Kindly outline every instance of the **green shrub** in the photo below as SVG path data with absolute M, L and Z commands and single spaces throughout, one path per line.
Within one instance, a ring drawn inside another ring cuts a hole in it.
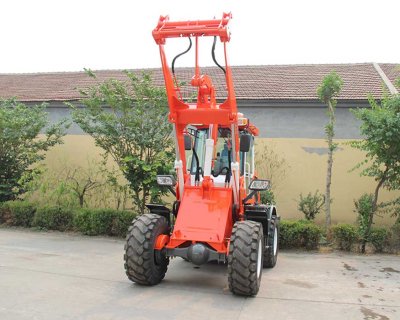
M 12 221 L 13 221 L 11 212 L 8 206 L 8 202 L 3 202 L 2 204 L 0 201 L 0 224 L 12 225 Z
M 354 243 L 358 242 L 358 231 L 356 226 L 349 224 L 340 224 L 333 226 L 331 229 L 333 239 L 339 249 L 347 251 L 350 251 Z
M 31 227 L 35 212 L 35 207 L 31 204 L 27 202 L 15 200 L 16 201 L 9 201 L 2 204 L 0 208 L 0 223 L 4 223 L 8 225 L 17 226 L 27 227 Z
M 115 210 L 109 209 L 98 209 L 91 211 L 92 214 L 90 215 L 91 229 L 93 233 L 94 234 L 107 235 L 111 235 L 112 226 L 116 213 L 115 215 Z
M 305 219 L 310 220 L 314 220 L 316 216 L 320 211 L 324 205 L 325 203 L 325 196 L 319 193 L 318 189 L 314 194 L 308 193 L 305 197 L 301 194 L 299 195 L 300 199 L 298 202 L 298 210 L 302 212 L 304 215 Z
M 84 234 L 91 235 L 90 228 L 91 225 L 89 216 L 91 211 L 90 209 L 81 209 L 76 211 L 75 210 L 72 225 L 73 225 L 73 229 L 80 232 Z
M 373 229 L 372 227 L 369 237 L 369 241 L 374 247 L 377 253 L 378 252 L 383 252 L 384 248 L 388 246 L 390 233 L 387 229 L 380 227 L 374 227 Z
M 133 211 L 117 211 L 118 213 L 115 218 L 113 222 L 112 233 L 112 235 L 120 236 L 121 237 L 125 237 L 128 231 L 128 229 L 136 215 Z
M 13 98 L 5 100 L 0 97 L 0 202 L 3 202 L 16 199 L 25 192 L 25 182 L 31 179 L 40 171 L 36 165 L 45 158 L 46 152 L 52 147 L 63 142 L 61 138 L 65 133 L 65 129 L 68 127 L 65 120 L 49 125 L 49 116 L 46 110 L 46 105 L 34 106 L 32 105 L 28 106 L 20 102 Z
M 33 226 L 36 227 L 45 229 L 65 231 L 71 228 L 74 214 L 70 209 L 57 206 L 48 206 L 46 207 L 39 207 L 36 212 L 35 216 L 33 220 Z
M 322 234 L 322 229 L 316 225 L 312 222 L 304 220 L 300 220 L 298 221 L 281 221 L 280 226 L 280 235 L 279 239 L 281 248 L 297 248 L 316 249 L 318 246 L 320 238 Z
M 128 228 L 136 214 L 131 211 L 123 211 L 111 209 L 81 209 L 75 213 L 73 224 L 75 229 L 87 235 L 100 235 L 121 236 L 125 236 Z
M 264 191 L 260 193 L 261 201 L 261 203 L 266 204 L 274 204 L 276 203 L 275 196 L 272 190 L 270 189 L 265 191 Z
M 389 241 L 389 245 L 392 250 L 397 251 L 395 250 L 400 250 L 400 222 L 396 222 L 391 228 L 390 236 Z
M 355 208 L 356 208 L 355 212 L 358 214 L 357 221 L 359 225 L 359 232 L 361 239 L 368 239 L 370 230 L 369 225 L 370 217 L 373 213 L 373 195 L 371 194 L 364 193 L 359 199 L 354 201 Z

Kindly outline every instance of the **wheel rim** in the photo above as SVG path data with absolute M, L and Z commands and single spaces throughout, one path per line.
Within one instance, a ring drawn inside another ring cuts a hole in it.
M 278 234 L 276 226 L 275 225 L 274 232 L 274 238 L 273 249 L 274 257 L 277 253 L 277 247 L 278 243 L 277 238 Z
M 259 278 L 261 273 L 262 263 L 262 242 L 260 239 L 258 246 L 257 264 L 257 278 Z

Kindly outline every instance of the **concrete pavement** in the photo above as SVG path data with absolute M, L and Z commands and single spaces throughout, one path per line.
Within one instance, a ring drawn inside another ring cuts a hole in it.
M 362 256 L 337 253 L 324 254 L 300 252 L 281 252 L 275 269 L 265 269 L 259 294 L 254 298 L 244 298 L 231 295 L 227 286 L 226 266 L 210 264 L 197 268 L 179 258 L 171 261 L 165 280 L 159 285 L 152 287 L 144 287 L 133 284 L 125 276 L 122 258 L 124 241 L 108 238 L 90 237 L 52 232 L 48 233 L 17 229 L 0 229 L 0 320 L 27 319 L 183 319 L 187 320 L 194 319 L 298 319 L 349 320 L 362 319 L 393 320 L 400 319 L 400 256 L 378 255 Z

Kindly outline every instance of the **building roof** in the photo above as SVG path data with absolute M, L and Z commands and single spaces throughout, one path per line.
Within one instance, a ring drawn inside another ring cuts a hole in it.
M 317 101 L 316 91 L 323 77 L 334 70 L 342 77 L 344 84 L 338 100 L 366 100 L 368 93 L 379 99 L 386 87 L 383 80 L 372 63 L 360 63 L 358 64 L 329 64 L 307 65 L 274 65 L 252 66 L 233 66 L 232 69 L 237 100 L 260 100 L 277 101 L 300 100 Z M 66 72 L 23 74 L 0 74 L 0 98 L 16 97 L 19 101 L 28 102 L 51 101 L 71 101 L 80 99 L 79 89 L 84 89 L 94 84 L 111 78 L 123 80 L 127 79 L 122 70 L 100 70 L 95 72 L 97 79 L 90 78 L 85 72 Z M 218 67 L 206 67 L 201 69 L 202 73 L 210 75 L 216 88 L 217 98 L 222 99 L 226 97 L 224 75 Z M 392 83 L 400 76 L 400 65 L 383 63 L 378 65 Z M 194 72 L 193 68 L 176 68 L 177 80 L 189 83 Z M 163 80 L 161 69 L 142 69 L 138 70 L 130 70 L 136 73 L 150 72 L 156 84 L 163 87 Z M 191 93 L 189 88 L 186 84 L 183 88 L 185 97 Z

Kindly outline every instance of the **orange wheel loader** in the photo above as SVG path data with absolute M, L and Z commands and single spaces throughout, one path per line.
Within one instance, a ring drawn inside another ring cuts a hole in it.
M 175 163 L 176 177 L 167 175 L 157 177 L 158 184 L 169 188 L 176 198 L 171 209 L 159 204 L 147 204 L 149 212 L 138 217 L 132 222 L 126 240 L 124 260 L 126 273 L 130 280 L 143 285 L 156 285 L 165 277 L 170 257 L 181 257 L 198 266 L 212 261 L 227 264 L 229 288 L 234 294 L 252 296 L 258 294 L 263 267 L 272 268 L 276 264 L 278 252 L 279 217 L 274 205 L 261 203 L 260 192 L 268 189 L 270 185 L 268 180 L 258 179 L 255 174 L 254 155 L 254 137 L 258 135 L 258 129 L 237 110 L 231 70 L 227 58 L 227 44 L 230 39 L 228 24 L 232 15 L 224 13 L 222 19 L 172 22 L 168 17 L 161 16 L 157 25 L 152 34 L 159 48 L 169 107 L 169 120 L 173 126 L 173 136 L 176 146 L 176 158 Z M 226 100 L 217 102 L 215 89 L 211 77 L 201 73 L 199 65 L 199 40 L 205 37 L 214 37 L 211 55 L 226 81 Z M 194 74 L 190 83 L 197 95 L 197 99 L 193 104 L 182 98 L 181 89 L 175 75 L 175 63 L 177 58 L 191 49 L 193 42 L 195 61 Z M 164 48 L 167 38 L 188 38 L 190 48 L 174 57 L 171 68 L 168 64 Z M 215 58 L 215 45 L 218 38 L 223 43 L 225 66 L 220 65 Z

